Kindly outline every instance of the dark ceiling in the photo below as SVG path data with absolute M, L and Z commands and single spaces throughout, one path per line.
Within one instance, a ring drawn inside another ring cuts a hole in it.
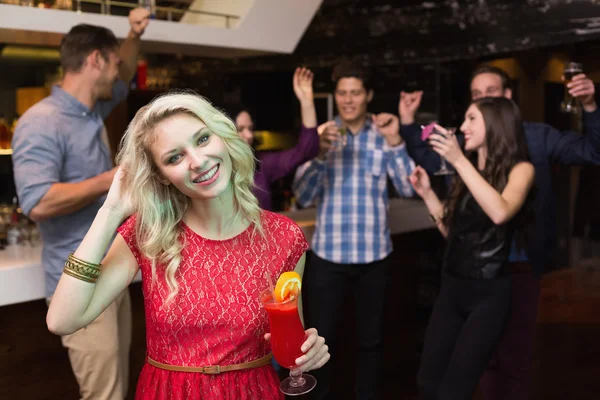
M 600 39 L 600 0 L 446 0 L 440 1 L 396 0 L 325 0 L 299 43 L 295 52 L 289 56 L 266 56 L 230 61 L 215 61 L 227 70 L 265 70 L 291 67 L 300 64 L 312 66 L 330 66 L 342 57 L 358 58 L 373 66 L 379 66 L 479 58 L 499 54 L 507 54 L 529 49 L 548 47 Z
M 588 0 L 454 0 L 432 1 L 403 0 L 399 1 L 355 0 L 325 0 L 298 46 L 296 54 L 306 57 L 330 57 L 342 53 L 367 57 L 377 64 L 404 62 L 417 62 L 479 57 L 490 54 L 510 52 L 600 38 L 600 1 Z
M 315 89 L 323 93 L 331 90 L 331 66 L 345 58 L 355 58 L 372 68 L 377 80 L 373 83 L 378 94 L 376 108 L 393 110 L 397 101 L 398 90 L 424 89 L 426 93 L 423 107 L 438 114 L 457 115 L 463 112 L 459 99 L 467 100 L 469 75 L 476 62 L 485 59 L 509 56 L 531 49 L 565 50 L 571 53 L 597 51 L 600 38 L 600 0 L 423 0 L 325 0 L 292 55 L 263 56 L 230 60 L 184 57 L 167 63 L 172 71 L 179 70 L 177 85 L 181 87 L 192 87 L 220 102 L 242 102 L 246 104 L 265 104 L 265 114 L 273 113 L 267 108 L 284 110 L 289 104 L 279 104 L 289 93 L 289 78 L 297 65 L 308 65 L 316 74 Z M 534 57 L 546 51 L 541 50 L 526 57 Z M 192 67 L 193 73 L 185 71 Z

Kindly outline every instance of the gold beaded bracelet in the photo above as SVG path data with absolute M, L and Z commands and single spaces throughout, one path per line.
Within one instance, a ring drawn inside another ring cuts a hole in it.
M 66 274 L 80 280 L 91 283 L 95 283 L 100 274 L 100 270 L 101 264 L 95 264 L 87 262 L 76 257 L 71 253 L 65 263 L 63 271 Z

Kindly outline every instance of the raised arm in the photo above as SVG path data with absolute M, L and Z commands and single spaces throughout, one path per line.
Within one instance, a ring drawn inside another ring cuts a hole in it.
M 515 165 L 509 174 L 507 185 L 501 193 L 491 186 L 479 173 L 467 158 L 464 157 L 455 163 L 456 170 L 460 175 L 474 198 L 489 218 L 497 225 L 505 224 L 513 218 L 522 207 L 533 184 L 535 173 L 533 165 L 528 162 L 522 162 Z
M 300 132 L 297 144 L 292 148 L 281 151 L 261 154 L 261 167 L 271 182 L 275 181 L 289 174 L 300 165 L 315 158 L 319 152 L 319 137 L 316 128 L 308 128 L 303 126 Z
M 129 16 L 130 31 L 127 37 L 122 43 L 119 50 L 119 55 L 121 62 L 119 69 L 119 80 L 113 85 L 112 94 L 110 99 L 100 100 L 96 103 L 94 110 L 104 119 L 108 117 L 114 108 L 127 97 L 129 90 L 129 85 L 135 74 L 137 69 L 137 64 L 141 42 L 141 38 L 148 24 L 150 13 L 144 8 L 137 8 L 130 11 Z
M 141 42 L 141 38 L 149 22 L 150 12 L 144 8 L 136 8 L 130 11 L 129 16 L 130 31 L 126 39 L 122 42 L 119 53 L 121 60 L 119 71 L 120 78 L 126 82 L 129 83 L 134 76 L 137 69 L 137 61 L 140 49 Z
M 569 93 L 580 100 L 584 113 L 584 125 L 586 134 L 582 135 L 572 132 L 568 132 L 562 133 L 547 125 L 539 124 L 526 124 L 525 128 L 534 128 L 543 129 L 544 133 L 543 137 L 546 153 L 552 161 L 564 164 L 576 165 L 587 164 L 600 165 L 600 111 L 597 106 L 595 99 L 595 88 L 594 83 L 583 74 L 579 74 L 567 85 Z
M 373 121 L 381 135 L 385 138 L 384 154 L 387 173 L 399 194 L 405 197 L 410 197 L 414 196 L 414 191 L 409 181 L 409 177 L 412 173 L 415 166 L 407 151 L 403 140 L 399 133 L 399 119 L 394 115 L 386 113 L 382 113 L 373 116 Z
M 104 257 L 105 252 L 112 240 L 119 225 L 132 211 L 129 200 L 121 194 L 121 188 L 122 172 L 118 171 L 104 206 L 100 209 L 89 230 L 74 254 L 76 265 L 78 260 L 91 264 L 98 264 L 102 261 L 101 272 L 95 283 L 91 283 L 68 274 L 63 273 L 52 299 L 47 316 L 47 324 L 50 331 L 59 335 L 70 334 L 86 326 L 99 316 L 119 295 L 129 284 L 135 276 L 138 270 L 137 261 L 123 238 L 119 234 L 115 239 L 106 257 Z
M 295 70 L 293 78 L 293 86 L 294 92 L 300 104 L 302 123 L 305 128 L 317 128 L 317 122 L 316 111 L 314 103 L 313 82 L 313 74 L 309 69 L 302 67 Z
M 398 108 L 401 126 L 400 133 L 405 140 L 407 149 L 410 156 L 416 164 L 424 168 L 428 173 L 432 174 L 440 168 L 441 162 L 440 156 L 424 141 L 421 140 L 421 127 L 415 123 L 415 115 L 421 103 L 423 91 L 407 92 L 401 91 L 400 94 Z
M 305 68 L 297 68 L 293 77 L 293 87 L 300 104 L 302 120 L 302 128 L 296 145 L 292 148 L 282 151 L 270 153 L 264 153 L 261 158 L 261 165 L 269 179 L 272 182 L 287 175 L 300 165 L 316 157 L 319 152 L 319 136 L 316 129 L 317 123 L 313 92 L 313 75 L 311 71 Z
M 444 135 L 435 133 L 431 135 L 430 140 L 432 141 L 434 150 L 447 159 L 453 166 L 474 198 L 485 213 L 495 224 L 500 225 L 510 221 L 521 208 L 527 197 L 534 180 L 535 172 L 533 165 L 528 162 L 521 162 L 515 165 L 509 174 L 507 185 L 501 193 L 488 183 L 474 166 L 466 157 L 461 150 L 455 136 L 450 134 L 440 126 L 436 124 L 436 128 Z

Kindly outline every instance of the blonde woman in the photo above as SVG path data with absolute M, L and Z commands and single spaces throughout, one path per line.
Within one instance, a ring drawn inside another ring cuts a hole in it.
M 67 261 L 47 316 L 48 327 L 54 334 L 68 334 L 83 328 L 97 317 L 130 283 L 138 271 L 142 271 L 146 318 L 148 360 L 141 371 L 135 399 L 281 399 L 278 378 L 270 363 L 268 320 L 258 301 L 259 291 L 268 285 L 266 276 L 293 270 L 303 273 L 307 243 L 299 227 L 287 217 L 261 210 L 252 192 L 254 167 L 253 151 L 238 135 L 233 123 L 202 97 L 192 94 L 166 94 L 139 110 L 125 134 L 118 158 L 119 168 L 104 204 L 78 249 Z M 307 329 L 307 341 L 301 346 L 304 354 L 296 360 L 302 371 L 320 368 L 329 360 L 328 348 L 315 329 Z

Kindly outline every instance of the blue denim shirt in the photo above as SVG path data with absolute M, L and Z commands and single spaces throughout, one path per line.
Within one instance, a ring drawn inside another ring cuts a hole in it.
M 104 129 L 104 120 L 110 113 L 114 107 L 126 98 L 128 91 L 127 83 L 119 80 L 113 87 L 112 99 L 108 101 L 99 101 L 92 111 L 58 86 L 54 86 L 50 95 L 27 110 L 20 119 L 15 131 L 12 144 L 13 152 L 12 158 L 15 182 L 20 205 L 24 213 L 28 215 L 54 183 L 75 183 L 89 179 L 113 168 L 110 151 L 103 139 Z M 103 203 L 106 196 L 102 196 L 91 204 L 75 212 L 62 216 L 50 218 L 38 224 L 43 242 L 42 262 L 46 273 L 46 294 L 48 298 L 54 293 L 64 265 L 69 253 L 74 252 L 87 232 L 97 212 Z

